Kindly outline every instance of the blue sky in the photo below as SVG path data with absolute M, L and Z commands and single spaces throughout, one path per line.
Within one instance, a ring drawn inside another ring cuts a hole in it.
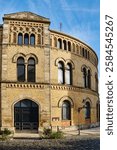
M 2 24 L 2 18 L 4 14 L 16 12 L 25 11 L 30 11 L 38 14 L 39 15 L 49 18 L 51 22 L 50 29 L 59 30 L 60 30 L 60 21 L 62 24 L 62 32 L 69 34 L 85 42 L 94 49 L 94 51 L 98 54 L 98 58 L 100 54 L 100 22 L 99 24 L 100 16 L 100 3 L 99 5 L 100 0 L 0 0 L 0 24 Z

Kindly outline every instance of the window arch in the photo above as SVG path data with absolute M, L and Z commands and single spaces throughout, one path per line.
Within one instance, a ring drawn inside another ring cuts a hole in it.
M 65 75 L 65 80 L 66 84 L 67 84 L 71 85 L 72 83 L 72 66 L 69 62 L 66 66 Z
M 98 78 L 96 73 L 95 75 L 95 91 L 99 92 L 98 91 Z
M 101 103 L 97 102 L 96 107 L 96 112 L 97 122 L 101 121 L 100 120 L 100 104 Z
M 24 39 L 24 43 L 25 45 L 29 45 L 29 35 L 26 33 L 25 32 Z
M 71 105 L 69 101 L 68 100 L 64 100 L 62 106 L 62 120 L 71 120 Z
M 58 83 L 64 84 L 65 81 L 64 76 L 64 63 L 61 61 L 59 61 L 58 64 Z
M 88 70 L 87 79 L 87 87 L 90 88 L 91 88 L 91 72 L 92 71 Z
M 85 89 L 87 86 L 87 72 L 85 66 L 83 69 L 83 73 L 84 85 Z
M 30 45 L 35 45 L 35 36 L 36 35 L 32 34 L 30 36 Z
M 35 82 L 35 62 L 34 58 L 29 58 L 28 62 L 27 75 L 27 81 L 30 82 Z
M 89 102 L 86 102 L 85 107 L 86 110 L 85 115 L 85 119 L 90 119 L 91 115 L 91 107 Z
M 19 57 L 17 60 L 17 80 L 21 82 L 24 82 L 25 80 L 25 67 L 24 58 L 23 57 Z
M 62 41 L 59 37 L 57 44 L 57 48 L 62 49 Z
M 63 40 L 63 49 L 66 50 L 67 50 L 67 45 L 66 40 Z
M 22 45 L 23 43 L 23 37 L 22 33 L 19 33 L 18 36 L 18 45 Z
M 84 58 L 85 53 L 84 48 L 82 48 L 82 55 Z
M 73 51 L 74 53 L 76 48 L 74 42 L 73 44 Z
M 71 51 L 71 42 L 68 41 L 68 51 Z
M 58 38 L 54 37 L 54 47 L 57 47 L 57 39 Z

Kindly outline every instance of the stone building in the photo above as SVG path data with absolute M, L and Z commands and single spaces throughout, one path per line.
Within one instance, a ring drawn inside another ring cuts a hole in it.
M 92 48 L 85 43 L 76 38 L 61 32 L 56 31 L 49 29 L 50 23 L 49 19 L 30 12 L 17 12 L 19 13 L 5 14 L 3 18 L 3 24 L 0 25 L 0 125 L 1 129 L 7 128 L 11 130 L 17 131 L 28 130 L 40 130 L 44 127 L 57 127 L 61 128 L 70 127 L 77 127 L 79 124 L 81 128 L 96 126 L 99 124 L 99 117 L 100 119 L 99 109 L 98 78 L 98 71 L 97 67 L 98 63 L 98 58 L 96 54 Z

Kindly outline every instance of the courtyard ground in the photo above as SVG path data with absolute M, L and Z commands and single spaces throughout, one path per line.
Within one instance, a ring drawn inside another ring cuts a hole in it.
M 81 134 L 80 136 L 74 133 L 76 133 L 75 131 L 69 134 L 70 133 L 66 133 L 67 136 L 63 139 L 31 139 L 15 139 L 8 141 L 0 141 L 0 150 L 100 150 L 100 143 L 99 128 L 97 128 L 95 129 L 82 130 L 81 132 Z

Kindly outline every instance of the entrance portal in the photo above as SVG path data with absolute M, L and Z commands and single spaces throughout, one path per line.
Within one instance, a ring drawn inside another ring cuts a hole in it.
M 38 110 L 38 105 L 34 102 L 30 100 L 26 99 L 20 101 L 14 105 L 14 121 L 15 129 L 18 130 L 37 130 L 38 128 L 38 119 L 39 121 L 38 117 L 39 119 Z

